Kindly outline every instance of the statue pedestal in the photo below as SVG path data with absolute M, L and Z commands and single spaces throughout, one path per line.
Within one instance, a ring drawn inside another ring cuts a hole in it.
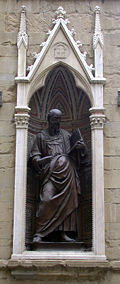
M 83 251 L 91 251 L 91 248 L 86 246 L 85 246 L 84 242 L 44 242 L 44 241 L 40 243 L 34 243 L 32 246 L 32 250 L 37 251 L 45 250 L 58 249 L 56 250 L 60 249 L 60 250 L 62 249 L 67 251 L 68 249 L 75 250 L 81 249 Z

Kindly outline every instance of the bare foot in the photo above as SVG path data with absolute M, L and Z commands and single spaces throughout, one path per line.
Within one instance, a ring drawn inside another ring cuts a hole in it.
M 33 242 L 34 243 L 41 243 L 42 241 L 42 237 L 41 237 L 37 235 L 35 237 L 34 235 Z
M 64 232 L 61 232 L 61 241 L 64 242 L 75 242 L 75 239 L 73 239 L 67 236 L 68 235 Z

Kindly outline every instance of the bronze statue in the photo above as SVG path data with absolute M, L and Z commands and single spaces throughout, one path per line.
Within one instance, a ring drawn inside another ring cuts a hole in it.
M 77 223 L 76 210 L 78 206 L 78 194 L 80 194 L 80 180 L 78 174 L 80 167 L 80 160 L 86 159 L 86 148 L 79 130 L 77 130 L 71 135 L 65 130 L 60 128 L 61 115 L 62 115 L 61 111 L 57 109 L 51 109 L 48 115 L 48 129 L 43 130 L 37 135 L 30 155 L 32 163 L 35 169 L 39 175 L 40 181 L 40 199 L 38 208 L 36 214 L 36 232 L 33 239 L 33 243 L 38 243 L 42 241 L 42 239 L 52 232 L 59 231 L 61 237 L 61 241 L 69 242 L 75 241 L 68 236 L 66 232 L 77 231 Z

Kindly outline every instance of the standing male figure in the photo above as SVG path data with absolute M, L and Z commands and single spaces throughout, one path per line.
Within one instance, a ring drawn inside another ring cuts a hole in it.
M 76 159 L 77 156 L 81 157 L 85 156 L 86 150 L 85 145 L 82 138 L 73 145 L 71 150 L 70 139 L 71 135 L 65 130 L 60 128 L 61 115 L 62 115 L 61 111 L 57 109 L 51 109 L 48 115 L 48 129 L 43 130 L 37 135 L 30 155 L 32 163 L 35 169 L 39 175 L 40 181 L 40 199 L 38 208 L 36 214 L 36 231 L 34 236 L 33 241 L 38 243 L 42 241 L 42 238 L 46 236 L 50 233 L 54 231 L 59 231 L 61 237 L 61 241 L 74 241 L 68 237 L 66 232 L 77 232 L 77 221 L 76 210 L 78 206 L 78 195 L 80 192 L 80 182 L 77 170 L 81 166 Z

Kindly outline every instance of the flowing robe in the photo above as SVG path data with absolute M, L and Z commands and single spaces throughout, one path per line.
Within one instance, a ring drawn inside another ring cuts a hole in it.
M 52 155 L 52 160 L 48 163 L 40 168 L 39 176 L 41 185 L 40 188 L 40 200 L 38 208 L 36 214 L 36 234 L 43 237 L 56 230 L 73 231 L 77 231 L 77 224 L 76 209 L 78 206 L 78 195 L 80 192 L 80 181 L 77 173 L 75 164 L 73 160 L 69 155 L 70 149 L 70 134 L 66 131 L 60 128 L 60 133 L 55 136 L 50 136 L 48 130 L 43 130 L 37 135 L 30 155 L 33 162 L 38 156 L 41 158 Z

